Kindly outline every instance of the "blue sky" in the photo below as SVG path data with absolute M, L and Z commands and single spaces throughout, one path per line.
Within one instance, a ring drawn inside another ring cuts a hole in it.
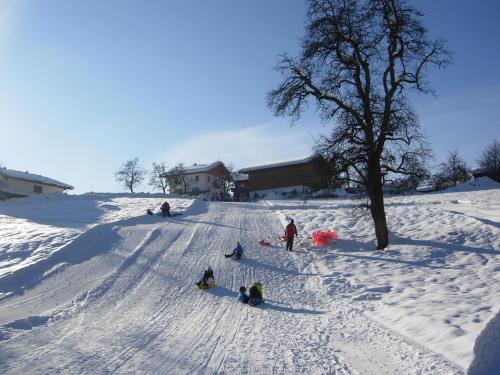
M 265 104 L 265 93 L 279 82 L 280 78 L 273 68 L 281 52 L 297 53 L 299 37 L 303 34 L 304 2 L 296 0 L 261 0 L 249 1 L 219 0 L 138 1 L 106 0 L 69 1 L 1 0 L 0 8 L 0 163 L 10 168 L 41 174 L 75 185 L 77 192 L 122 190 L 114 180 L 114 173 L 125 160 L 137 157 L 146 169 L 155 161 L 165 160 L 171 167 L 180 161 L 204 163 L 220 159 L 239 168 L 262 162 L 307 155 L 319 134 L 328 131 L 328 126 L 322 125 L 313 110 L 292 128 L 287 118 L 275 118 Z M 456 149 L 473 167 L 487 143 L 500 138 L 500 72 L 497 67 L 500 56 L 500 2 L 493 0 L 470 1 L 462 0 L 414 1 L 426 14 L 425 21 L 432 35 L 444 37 L 454 54 L 454 65 L 443 71 L 432 71 L 429 76 L 438 97 L 416 95 L 413 99 L 423 127 L 431 140 L 436 156 L 435 164 L 443 160 L 447 152 Z

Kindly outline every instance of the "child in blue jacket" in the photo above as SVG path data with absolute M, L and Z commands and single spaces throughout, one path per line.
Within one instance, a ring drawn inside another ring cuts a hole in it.
M 230 258 L 234 255 L 237 260 L 241 259 L 241 258 L 243 254 L 243 249 L 240 243 L 238 241 L 236 247 L 232 252 L 231 254 L 224 254 L 225 258 Z

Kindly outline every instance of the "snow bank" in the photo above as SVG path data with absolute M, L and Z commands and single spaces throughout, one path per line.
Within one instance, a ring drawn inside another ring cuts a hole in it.
M 80 242 L 88 240 L 89 235 L 85 236 L 88 231 L 104 231 L 99 226 L 146 215 L 147 208 L 157 211 L 162 202 L 169 200 L 172 212 L 182 212 L 193 203 L 193 199 L 185 199 L 157 194 L 92 194 L 75 195 L 55 194 L 8 200 L 0 203 L 0 293 L 0 298 L 8 296 L 10 291 L 26 285 L 26 281 L 35 282 L 52 272 L 57 272 L 57 261 L 65 261 L 60 257 L 54 257 L 55 254 L 73 252 L 72 242 L 81 237 Z M 86 250 L 88 256 L 92 256 L 100 248 L 98 243 L 89 242 L 92 246 Z
M 446 189 L 446 192 L 465 192 L 479 190 L 500 189 L 500 183 L 497 182 L 488 177 L 480 177 L 478 178 L 472 179 L 464 183 L 458 185 L 454 187 Z
M 474 353 L 475 357 L 468 371 L 468 375 L 489 375 L 500 374 L 500 310 L 494 318 L 490 320 L 485 329 L 481 332 L 474 345 Z
M 371 218 L 361 215 L 358 206 L 361 202 L 345 199 L 311 200 L 306 203 L 299 201 L 276 201 L 268 203 L 285 225 L 285 218 L 293 217 L 301 236 L 308 238 L 317 230 L 333 230 L 340 238 L 324 248 L 313 247 L 310 240 L 302 241 L 298 251 L 303 250 L 312 267 L 321 269 L 323 274 L 342 274 L 341 283 L 326 284 L 335 298 L 345 298 L 356 304 L 372 318 L 396 331 L 441 354 L 466 369 L 473 359 L 473 347 L 477 337 L 500 306 L 500 189 L 474 189 L 470 191 L 437 193 L 429 195 L 398 196 L 386 198 L 386 209 L 390 235 L 390 246 L 383 251 L 376 251 Z M 491 181 L 481 179 L 481 186 L 496 186 Z

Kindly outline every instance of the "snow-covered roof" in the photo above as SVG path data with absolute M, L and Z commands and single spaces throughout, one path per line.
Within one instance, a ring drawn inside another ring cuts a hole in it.
M 10 169 L 5 168 L 0 168 L 0 175 L 5 176 L 3 177 L 27 181 L 41 184 L 54 186 L 63 188 L 64 189 L 74 189 L 74 187 L 70 185 L 64 183 L 41 175 L 33 174 L 26 172 L 19 171 Z
M 308 163 L 317 156 L 313 155 L 311 156 L 305 157 L 285 160 L 270 162 L 261 165 L 240 169 L 239 172 L 242 173 L 246 173 L 254 171 L 261 170 L 270 169 L 279 167 L 295 165 L 304 164 Z
M 184 169 L 185 173 L 189 174 L 198 173 L 209 172 L 215 168 L 219 166 L 223 166 L 223 164 L 221 161 L 217 161 L 210 164 L 194 164 L 190 166 L 184 166 Z

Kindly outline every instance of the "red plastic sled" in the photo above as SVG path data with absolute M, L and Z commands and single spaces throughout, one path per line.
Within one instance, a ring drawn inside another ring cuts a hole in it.
M 264 246 L 268 247 L 271 246 L 271 243 L 267 242 L 262 240 L 263 241 L 259 241 L 258 243 L 260 246 Z
M 336 239 L 338 238 L 336 234 L 332 231 L 330 230 L 326 230 L 328 231 L 317 231 L 312 233 L 312 243 L 316 246 L 323 246 L 328 245 L 331 241 Z

